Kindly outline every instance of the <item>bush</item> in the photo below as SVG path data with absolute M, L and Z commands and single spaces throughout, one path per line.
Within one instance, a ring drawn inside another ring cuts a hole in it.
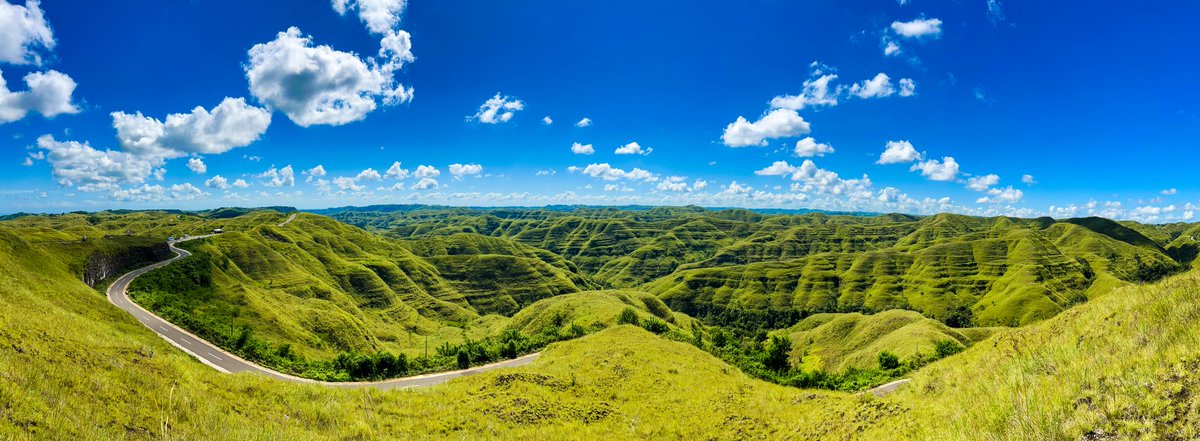
M 457 354 L 457 365 L 459 369 L 466 369 L 470 367 L 471 359 L 469 354 L 466 348 L 460 348 Z
M 623 324 L 640 325 L 640 321 L 638 316 L 635 310 L 631 308 L 627 308 L 622 311 L 618 317 L 618 324 Z
M 952 340 L 941 340 L 936 342 L 935 343 L 936 354 L 938 358 L 942 358 L 959 353 L 964 349 L 960 344 Z
M 668 325 L 664 322 L 660 320 L 651 318 L 653 319 L 646 320 L 642 325 L 644 329 L 655 334 L 662 334 L 668 331 L 669 329 Z
M 900 360 L 896 355 L 886 351 L 879 353 L 878 358 L 879 363 L 881 368 L 885 370 L 892 370 L 900 367 Z

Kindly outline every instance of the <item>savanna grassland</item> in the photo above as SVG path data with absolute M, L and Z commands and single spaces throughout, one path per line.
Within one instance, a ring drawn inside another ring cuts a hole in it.
M 1119 223 L 1097 218 L 1064 220 L 997 218 L 764 214 L 687 208 L 474 210 L 419 207 L 378 207 L 300 216 L 281 228 L 285 210 L 221 210 L 197 213 L 121 212 L 15 217 L 0 226 L 0 438 L 341 439 L 445 438 L 986 439 L 1191 439 L 1199 436 L 1200 276 L 1188 269 L 1196 262 L 1195 226 Z M 215 228 L 227 233 L 185 244 L 195 255 L 138 279 L 131 291 L 138 302 L 225 347 L 280 369 L 334 380 L 379 374 L 355 368 L 380 365 L 381 354 L 406 359 L 403 374 L 454 367 L 466 353 L 470 364 L 542 349 L 542 356 L 528 366 L 484 373 L 427 389 L 391 391 L 331 389 L 213 371 L 179 352 L 109 303 L 86 274 L 115 275 L 157 258 L 162 237 L 200 234 Z M 883 398 L 849 392 L 902 375 L 912 383 Z

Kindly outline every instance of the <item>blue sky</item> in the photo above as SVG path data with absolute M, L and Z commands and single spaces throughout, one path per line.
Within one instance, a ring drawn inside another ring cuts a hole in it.
M 729 206 L 1063 217 L 1093 215 L 1158 222 L 1190 220 L 1200 204 L 1200 187 L 1192 177 L 1200 151 L 1200 38 L 1191 28 L 1200 6 L 1187 1 L 1151 9 L 1131 2 L 946 0 L 703 3 L 693 2 L 495 2 L 378 0 L 35 2 L 0 2 L 0 212 L 278 205 L 306 208 L 391 203 L 470 205 L 629 204 Z

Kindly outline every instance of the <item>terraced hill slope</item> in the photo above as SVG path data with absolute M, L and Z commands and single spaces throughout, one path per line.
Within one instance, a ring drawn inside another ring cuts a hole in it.
M 1051 219 L 979 218 L 947 214 L 925 217 L 890 215 L 867 217 L 821 215 L 765 215 L 742 210 L 708 211 L 689 206 L 632 212 L 610 209 L 579 209 L 572 211 L 521 209 L 442 209 L 418 207 L 411 210 L 380 212 L 352 211 L 333 213 L 332 217 L 401 238 L 427 238 L 463 232 L 500 238 L 547 250 L 576 264 L 580 272 L 607 287 L 636 287 L 659 296 L 674 309 L 716 323 L 787 326 L 806 314 L 829 312 L 877 312 L 893 309 L 910 309 L 953 326 L 1016 326 L 1042 320 L 1089 298 L 1126 284 L 1154 280 L 1183 269 L 1195 259 L 1190 243 L 1158 243 L 1173 237 L 1184 239 L 1176 227 L 1130 226 L 1099 218 L 1056 220 Z

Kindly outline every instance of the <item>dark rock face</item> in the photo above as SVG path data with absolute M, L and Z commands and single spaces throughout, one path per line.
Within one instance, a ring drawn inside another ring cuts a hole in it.
M 109 253 L 97 251 L 90 256 L 82 274 L 82 280 L 89 286 L 94 287 L 102 281 L 138 267 L 169 258 L 172 254 L 164 241 L 152 245 L 131 247 Z

